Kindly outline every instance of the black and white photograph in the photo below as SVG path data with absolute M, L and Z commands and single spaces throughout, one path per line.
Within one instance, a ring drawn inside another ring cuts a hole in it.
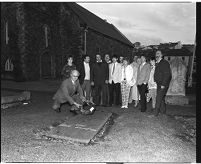
M 124 2 L 120 1 L 79 1 L 75 2 L 61 1 L 1 1 L 1 163 L 15 162 L 36 163 L 47 162 L 51 163 L 98 164 L 123 164 L 146 163 L 196 163 L 196 33 L 196 9 L 198 2 L 186 1 L 170 1 L 166 2 L 158 1 L 128 1 Z

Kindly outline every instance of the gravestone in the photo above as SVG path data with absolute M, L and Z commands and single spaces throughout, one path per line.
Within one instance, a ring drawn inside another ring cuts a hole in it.
M 50 137 L 58 139 L 62 139 L 80 143 L 88 144 L 92 140 L 105 124 L 109 119 L 112 115 L 113 114 L 108 112 L 102 111 L 97 111 L 92 115 L 77 115 L 68 119 L 64 122 L 55 127 L 54 127 L 49 131 L 43 133 L 42 135 L 45 135 L 46 137 Z
M 25 102 L 29 100 L 30 100 L 31 95 L 29 91 L 25 91 L 20 93 L 14 92 L 5 92 L 4 90 L 4 94 L 1 95 L 1 109 L 4 109 L 18 105 L 19 105 L 23 102 Z
M 185 89 L 186 75 L 187 67 L 184 61 L 179 57 L 175 57 L 170 61 L 170 65 L 172 73 L 172 77 L 167 94 L 166 98 L 166 102 L 170 104 L 181 105 L 185 105 L 189 103 L 188 99 L 185 95 Z

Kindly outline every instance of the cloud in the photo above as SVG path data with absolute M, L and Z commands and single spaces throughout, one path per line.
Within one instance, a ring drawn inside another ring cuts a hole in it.
M 183 43 L 193 43 L 195 37 L 196 27 L 196 3 L 84 3 L 84 7 L 92 12 L 96 14 L 103 19 L 107 19 L 107 21 L 117 27 L 131 42 L 140 41 L 144 44 L 151 43 L 149 44 L 154 44 L 161 41 L 161 42 L 165 41 L 170 42 L 176 41 L 180 41 Z
M 123 28 L 133 28 L 138 26 L 134 24 L 129 21 L 120 19 L 115 22 L 115 23 L 118 27 Z
M 132 41 L 132 43 L 139 42 L 143 45 L 147 45 L 156 44 L 156 45 L 160 43 L 164 42 L 164 40 L 162 38 L 154 36 L 147 36 L 142 34 L 136 33 L 127 33 L 125 34 L 127 38 L 128 36 L 128 39 Z

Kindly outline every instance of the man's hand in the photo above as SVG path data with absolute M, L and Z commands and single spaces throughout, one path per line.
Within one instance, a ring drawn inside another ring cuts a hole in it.
M 164 89 L 165 87 L 166 86 L 161 86 L 161 89 Z
M 81 96 L 81 98 L 84 103 L 86 100 L 87 99 L 83 96 L 82 98 Z
M 105 80 L 105 83 L 108 84 L 108 80 Z
M 74 105 L 78 108 L 82 106 L 82 105 L 75 102 L 74 101 Z
M 94 86 L 94 82 L 92 80 L 91 85 Z

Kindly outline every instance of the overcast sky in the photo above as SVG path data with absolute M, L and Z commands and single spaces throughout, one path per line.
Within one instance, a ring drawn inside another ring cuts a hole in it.
M 144 45 L 157 44 L 167 42 L 175 42 L 180 41 L 184 44 L 192 44 L 194 43 L 196 27 L 196 3 L 77 3 L 79 4 L 96 15 L 106 20 L 116 26 L 132 43 L 136 42 L 140 42 Z

